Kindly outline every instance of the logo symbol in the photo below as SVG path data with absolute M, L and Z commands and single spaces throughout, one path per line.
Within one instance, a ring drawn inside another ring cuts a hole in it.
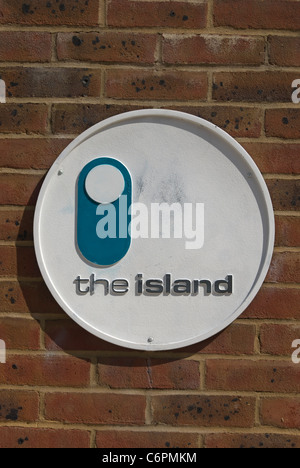
M 130 207 L 132 203 L 132 180 L 128 170 L 119 160 L 104 157 L 93 160 L 84 167 L 79 176 L 77 184 L 77 246 L 82 256 L 92 264 L 104 267 L 110 266 L 121 260 L 129 250 L 131 242 L 130 225 L 131 220 Z

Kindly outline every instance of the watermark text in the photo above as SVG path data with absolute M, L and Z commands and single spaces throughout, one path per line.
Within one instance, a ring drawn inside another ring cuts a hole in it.
M 292 88 L 296 88 L 293 92 L 291 97 L 294 104 L 299 104 L 300 102 L 300 79 L 295 79 L 292 84 Z
M 295 364 L 300 364 L 300 339 L 295 339 L 292 344 L 292 348 L 296 348 L 294 352 L 293 351 L 291 358 L 292 356 L 292 362 Z
M 150 209 L 144 203 L 132 203 L 129 209 L 129 215 L 132 217 L 128 227 L 126 214 L 127 208 L 127 196 L 123 195 L 118 199 L 119 206 L 119 210 L 112 204 L 101 204 L 97 207 L 96 214 L 100 218 L 96 226 L 96 234 L 100 239 L 111 238 L 127 238 L 128 234 L 133 239 L 143 238 L 160 239 L 185 239 L 185 248 L 188 250 L 201 249 L 204 244 L 204 203 L 175 203 L 171 204 L 165 203 L 151 203 Z
M 6 345 L 4 341 L 2 340 L 0 340 L 0 364 L 5 364 L 6 362 Z

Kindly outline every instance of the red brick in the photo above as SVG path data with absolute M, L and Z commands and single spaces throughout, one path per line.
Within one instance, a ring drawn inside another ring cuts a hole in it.
M 278 252 L 273 255 L 273 258 L 269 272 L 267 276 L 266 281 L 273 283 L 279 282 L 286 283 L 300 283 L 300 253 L 296 252 Z
M 107 70 L 106 93 L 107 97 L 125 99 L 148 100 L 206 100 L 208 89 L 207 72 L 184 71 L 180 73 L 172 71 L 160 71 L 158 72 L 146 70 Z
M 101 82 L 101 72 L 95 69 L 79 68 L 23 68 L 17 67 L 15 68 L 2 68 L 0 71 L 0 76 L 7 84 L 7 93 L 8 97 L 59 97 L 63 98 L 76 97 L 96 97 L 100 96 Z
M 265 47 L 265 43 L 263 38 L 246 37 L 213 35 L 191 35 L 187 37 L 180 35 L 168 35 L 163 36 L 163 61 L 168 64 L 219 64 L 223 65 L 227 64 L 256 65 L 264 64 Z
M 35 320 L 30 319 L 14 318 L 6 318 L 0 318 L 0 336 L 5 342 L 7 350 L 8 349 L 38 350 L 40 347 L 40 324 Z
M 263 398 L 261 401 L 260 416 L 261 422 L 265 425 L 278 427 L 283 428 L 299 429 L 300 423 L 300 398 Z
M 269 287 L 267 288 L 262 288 L 254 300 L 244 313 L 241 318 L 270 319 L 291 319 L 300 320 L 300 310 L 299 306 L 300 300 L 300 289 L 286 288 L 288 289 L 282 288 Z
M 300 272 L 299 268 L 300 260 L 300 254 L 297 252 L 282 252 L 274 254 L 270 269 L 266 280 L 269 282 L 274 282 L 299 283 L 300 277 Z
M 266 181 L 272 200 L 274 210 L 283 211 L 298 211 L 300 207 L 300 180 L 296 179 L 270 179 Z
M 276 246 L 296 247 L 300 247 L 300 217 L 282 216 L 276 216 L 275 220 L 276 220 Z
M 300 109 L 268 109 L 266 112 L 265 121 L 265 125 L 266 135 L 269 137 L 276 137 L 284 139 L 300 139 Z
M 0 390 L 0 422 L 18 421 L 33 422 L 38 420 L 39 414 L 39 396 L 37 392 L 32 391 Z
M 52 296 L 46 286 L 43 282 L 9 281 L 0 281 L 0 312 L 12 313 L 49 314 L 62 314 L 64 313 Z
M 251 102 L 291 102 L 292 89 L 291 84 L 299 75 L 294 72 L 251 72 L 226 72 L 214 73 L 213 78 L 213 99 L 218 101 Z
M 37 263 L 33 247 L 17 247 L 2 245 L 0 248 L 0 276 L 10 276 L 31 277 L 40 277 L 40 272 Z
M 145 421 L 145 415 L 146 401 L 144 396 L 138 395 L 119 394 L 75 393 L 50 393 L 45 396 L 45 411 L 46 419 L 72 423 L 101 424 L 126 425 L 144 425 Z
M 114 358 L 102 358 L 98 365 L 99 375 L 99 384 L 111 388 L 147 388 L 170 389 L 198 389 L 200 385 L 200 379 L 199 362 L 190 360 L 166 360 L 146 358 L 123 358 L 118 357 Z
M 46 322 L 45 331 L 45 337 L 46 349 L 51 350 L 61 350 L 61 349 L 69 351 L 75 350 L 88 351 L 115 351 L 123 349 L 100 339 L 86 331 L 80 326 L 69 318 L 62 320 L 50 320 Z
M 124 105 L 119 105 L 85 104 L 58 104 L 53 106 L 52 121 L 53 132 L 57 134 L 79 134 L 96 124 L 105 119 L 122 113 L 144 108 L 140 106 Z
M 219 433 L 217 434 L 210 434 L 205 437 L 205 446 L 208 448 L 271 448 L 275 449 L 282 448 L 300 448 L 300 437 L 296 435 L 272 433 L 260 433 L 238 434 Z
M 18 134 L 22 133 L 31 134 L 43 134 L 47 132 L 48 118 L 48 106 L 44 104 L 27 104 L 1 104 L 0 109 L 0 128 L 2 133 L 14 133 Z
M 16 169 L 39 169 L 37 170 L 49 169 L 60 154 L 68 145 L 71 141 L 70 139 L 56 138 L 22 138 L 12 139 L 0 139 L 0 167 L 4 167 Z
M 0 204 L 7 205 L 34 205 L 37 199 L 38 194 L 41 187 L 44 176 L 42 175 L 29 174 L 11 173 L 0 173 Z
M 296 0 L 251 0 L 251 5 L 249 5 L 249 0 L 215 0 L 214 5 L 214 22 L 215 26 L 227 26 L 239 29 L 245 29 L 249 28 L 260 29 L 276 29 L 299 30 L 300 3 Z
M 248 152 L 254 160 L 262 173 L 289 174 L 300 174 L 300 160 L 299 156 L 300 148 L 300 144 L 294 143 L 258 143 L 249 142 L 241 144 Z
M 33 210 L 20 209 L 16 210 L 4 209 L 6 210 L 0 211 L 0 240 L 15 241 L 31 241 L 33 238 Z
M 157 36 L 153 34 L 139 34 L 109 31 L 110 32 L 76 33 L 64 33 L 58 34 L 57 45 L 58 60 L 73 60 L 99 62 L 138 63 L 151 64 L 155 62 L 155 56 L 157 44 Z
M 209 390 L 236 391 L 273 392 L 298 392 L 300 383 L 300 368 L 290 361 L 262 360 L 223 360 L 207 360 L 206 379 L 206 385 Z
M 269 52 L 270 62 L 272 65 L 285 66 L 300 66 L 300 37 L 271 36 L 269 39 Z
M 96 442 L 97 448 L 120 448 L 124 449 L 131 448 L 189 448 L 199 448 L 199 438 L 198 434 L 192 433 L 164 432 L 135 432 L 125 430 L 127 431 L 98 431 L 96 437 Z
M 30 2 L 24 3 L 24 0 L 10 0 L 8 4 L 6 0 L 0 0 L 0 23 L 4 24 L 39 25 L 63 25 L 86 26 L 93 26 L 98 24 L 99 1 L 73 0 L 57 0 L 56 3 L 52 2 L 42 2 L 39 0 L 30 0 Z
M 59 429 L 24 427 L 13 427 L 0 427 L 0 447 L 3 448 L 90 448 L 90 435 L 88 431 L 67 429 Z
M 192 114 L 211 122 L 224 130 L 234 137 L 248 137 L 257 138 L 261 135 L 263 115 L 261 109 L 245 107 L 229 107 L 223 106 L 211 105 L 207 107 L 167 106 L 171 109 Z
M 210 354 L 233 355 L 247 354 L 249 355 L 254 354 L 255 350 L 256 330 L 254 325 L 234 323 L 220 333 L 203 342 L 185 349 L 202 354 Z
M 282 355 L 291 356 L 293 351 L 292 346 L 293 341 L 300 338 L 300 325 L 292 324 L 271 324 L 263 324 L 260 329 L 260 335 L 261 353 L 275 355 Z
M 5 384 L 16 385 L 26 385 L 59 386 L 61 387 L 66 386 L 79 387 L 89 385 L 90 375 L 90 363 L 82 359 L 69 356 L 62 356 L 46 354 L 42 356 L 38 355 L 8 355 L 6 364 L 0 367 L 0 381 L 1 385 Z
M 189 426 L 210 427 L 214 426 L 231 427 L 253 427 L 255 416 L 255 399 L 250 397 L 223 396 L 207 395 L 161 395 L 152 397 L 153 421 L 156 424 L 166 424 L 176 426 Z
M 198 0 L 198 2 L 192 3 L 185 1 L 154 1 L 150 2 L 129 0 L 125 2 L 122 0 L 109 0 L 108 4 L 107 21 L 109 26 L 126 27 L 146 27 L 203 28 L 206 26 L 207 16 L 207 5 L 206 1 Z
M 0 33 L 0 61 L 13 62 L 50 62 L 51 58 L 52 39 L 51 38 L 51 33 L 39 32 L 4 31 Z

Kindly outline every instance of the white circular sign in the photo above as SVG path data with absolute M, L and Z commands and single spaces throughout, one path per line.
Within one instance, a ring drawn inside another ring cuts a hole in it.
M 36 254 L 42 274 L 52 294 L 63 309 L 81 326 L 98 337 L 118 345 L 141 350 L 163 350 L 179 348 L 202 341 L 221 331 L 238 317 L 249 305 L 261 287 L 270 265 L 274 243 L 274 215 L 268 190 L 262 176 L 250 156 L 236 141 L 223 131 L 210 123 L 188 114 L 166 110 L 143 110 L 120 115 L 100 123 L 82 134 L 65 149 L 48 173 L 40 193 L 36 209 L 34 230 Z

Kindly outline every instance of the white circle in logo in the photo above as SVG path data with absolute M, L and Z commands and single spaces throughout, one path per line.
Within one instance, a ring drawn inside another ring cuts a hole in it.
M 116 167 L 109 165 L 101 165 L 92 169 L 87 176 L 85 183 L 85 187 L 88 194 L 91 199 L 99 203 L 104 204 L 108 204 L 113 202 L 119 198 L 124 191 L 125 183 L 124 178 L 122 174 Z

